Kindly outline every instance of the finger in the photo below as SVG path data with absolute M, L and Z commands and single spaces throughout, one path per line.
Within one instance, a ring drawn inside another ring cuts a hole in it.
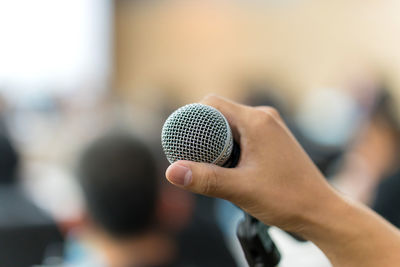
M 246 124 L 247 120 L 246 116 L 248 111 L 247 107 L 218 96 L 214 95 L 208 95 L 200 101 L 200 103 L 214 107 L 222 113 L 228 121 L 232 129 L 235 139 L 236 139 L 242 134 L 245 127 L 242 126 Z
M 264 112 L 273 118 L 285 131 L 287 134 L 289 136 L 298 142 L 296 138 L 290 130 L 288 126 L 287 126 L 285 122 L 282 118 L 279 113 L 275 108 L 267 106 L 258 106 L 255 108 Z
M 273 107 L 269 106 L 259 106 L 255 107 L 255 108 L 264 112 L 270 115 L 274 118 L 278 120 L 282 120 L 280 115 L 278 111 L 278 110 Z
M 166 171 L 166 178 L 173 184 L 177 186 L 193 192 L 209 196 L 229 199 L 237 189 L 237 185 L 234 185 L 235 178 L 231 174 L 231 169 L 223 168 L 213 164 L 192 162 L 193 161 L 178 161 L 169 166 Z
M 289 130 L 286 124 L 280 115 L 277 109 L 274 108 L 269 106 L 259 106 L 255 107 L 255 108 L 262 111 L 270 116 L 284 128 L 285 130 L 289 131 Z

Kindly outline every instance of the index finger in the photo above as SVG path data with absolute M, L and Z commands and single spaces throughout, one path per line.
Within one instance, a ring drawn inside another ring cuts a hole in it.
M 235 138 L 237 141 L 239 136 L 243 133 L 243 128 L 247 120 L 246 116 L 248 112 L 248 108 L 245 106 L 218 96 L 214 95 L 208 95 L 200 101 L 200 103 L 211 106 L 215 108 L 221 112 L 225 117 L 230 125 Z

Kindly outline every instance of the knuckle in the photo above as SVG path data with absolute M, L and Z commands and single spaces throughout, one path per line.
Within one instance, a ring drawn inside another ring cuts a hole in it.
M 273 107 L 267 107 L 268 111 L 268 113 L 270 113 L 273 117 L 277 119 L 280 118 L 280 115 L 277 109 Z
M 266 113 L 269 114 L 276 119 L 280 119 L 280 115 L 279 111 L 275 108 L 270 106 L 262 106 L 257 108 L 260 110 L 261 110 Z
M 216 174 L 216 172 L 214 168 L 213 167 L 206 177 L 205 181 L 204 179 L 203 189 L 203 193 L 210 196 L 214 196 L 218 195 L 219 191 L 218 178 Z
M 272 114 L 267 112 L 264 112 L 259 110 L 255 115 L 255 123 L 260 126 L 263 126 L 271 124 L 273 121 L 274 123 L 274 118 Z

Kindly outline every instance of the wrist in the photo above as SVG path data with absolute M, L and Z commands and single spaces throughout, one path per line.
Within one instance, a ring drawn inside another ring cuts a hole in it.
M 338 232 L 344 231 L 345 230 L 340 228 L 345 225 L 342 221 L 349 219 L 352 215 L 352 205 L 350 201 L 338 193 L 332 190 L 327 197 L 326 195 L 323 200 L 319 199 L 316 199 L 316 204 L 314 209 L 308 211 L 303 221 L 303 226 L 302 235 L 309 240 L 315 243 L 323 242 L 330 239 Z M 351 234 L 356 234 L 353 230 Z
M 329 238 L 328 234 L 330 233 L 338 227 L 338 218 L 347 217 L 351 209 L 348 201 L 331 187 L 327 186 L 327 190 L 322 190 L 318 191 L 318 195 L 315 195 L 310 205 L 303 209 L 302 213 L 299 217 L 299 228 L 298 233 L 303 237 L 315 243 L 325 238 Z
M 313 211 L 308 213 L 303 222 L 304 226 L 300 234 L 305 238 L 316 244 L 326 255 L 331 261 L 334 266 L 391 266 L 384 263 L 393 262 L 393 258 L 399 262 L 400 258 L 397 252 L 400 251 L 400 234 L 396 229 L 371 210 L 363 205 L 341 195 L 331 189 L 332 193 L 322 201 L 317 201 L 324 205 L 317 205 Z

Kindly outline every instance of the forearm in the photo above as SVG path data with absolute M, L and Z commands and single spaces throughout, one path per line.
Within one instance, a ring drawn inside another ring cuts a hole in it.
M 305 226 L 301 234 L 306 238 L 315 243 L 327 256 L 331 261 L 334 266 L 343 267 L 396 266 L 400 263 L 400 235 L 399 231 L 371 210 L 363 205 L 348 199 L 334 192 L 330 197 L 329 201 L 318 207 L 318 211 L 309 212 Z

